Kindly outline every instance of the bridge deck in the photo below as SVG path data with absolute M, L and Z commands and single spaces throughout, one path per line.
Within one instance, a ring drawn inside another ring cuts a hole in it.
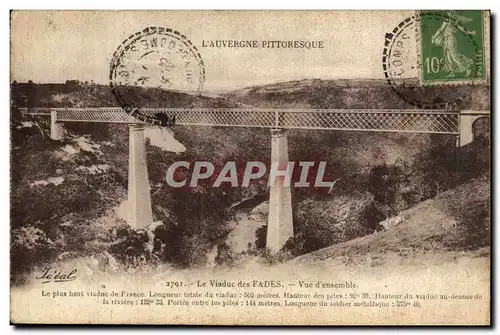
M 440 110 L 348 109 L 264 109 L 242 108 L 143 108 L 140 113 L 152 117 L 159 113 L 176 117 L 176 125 L 204 126 L 245 127 L 333 130 L 395 132 L 454 134 L 459 134 L 460 120 L 460 112 Z M 123 123 L 127 124 L 144 123 L 128 114 L 120 107 L 111 107 L 109 108 L 40 108 L 24 109 L 25 115 L 50 115 L 51 111 L 55 111 L 56 122 L 78 122 Z M 487 111 L 474 111 L 474 115 L 480 112 L 488 116 Z

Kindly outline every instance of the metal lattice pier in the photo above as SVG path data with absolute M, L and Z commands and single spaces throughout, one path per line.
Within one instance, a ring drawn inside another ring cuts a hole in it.
M 177 125 L 239 127 L 335 130 L 394 132 L 428 133 L 447 134 L 459 134 L 460 128 L 460 112 L 440 110 L 351 109 L 264 109 L 242 108 L 146 108 L 141 110 L 143 114 L 152 117 L 160 113 L 171 117 L 175 116 Z M 80 122 L 121 123 L 130 124 L 143 122 L 131 116 L 118 106 L 108 108 L 35 108 L 22 110 L 27 115 L 49 115 L 54 112 L 56 122 Z

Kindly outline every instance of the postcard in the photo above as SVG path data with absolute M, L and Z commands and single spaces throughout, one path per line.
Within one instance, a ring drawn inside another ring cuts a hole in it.
M 11 183 L 10 260 L 11 324 L 287 325 L 491 325 L 491 267 L 490 12 L 486 10 L 321 11 L 39 11 L 12 10 L 11 15 L 10 83 Z

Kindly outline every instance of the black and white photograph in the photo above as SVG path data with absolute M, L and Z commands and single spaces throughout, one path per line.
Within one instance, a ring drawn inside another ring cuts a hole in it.
M 14 10 L 10 12 L 10 318 L 11 324 L 301 325 L 361 326 L 372 325 L 490 325 L 491 171 L 490 11 L 486 10 L 228 11 L 140 11 Z

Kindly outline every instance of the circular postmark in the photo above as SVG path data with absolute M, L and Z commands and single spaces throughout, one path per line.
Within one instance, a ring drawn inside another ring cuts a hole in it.
M 112 58 L 109 77 L 111 90 L 121 107 L 128 113 L 142 121 L 154 124 L 164 124 L 163 115 L 159 114 L 154 115 L 144 109 L 150 107 L 169 107 L 161 105 L 165 91 L 174 91 L 188 93 L 201 91 L 205 80 L 205 70 L 203 61 L 197 49 L 190 40 L 177 31 L 168 28 L 158 27 L 149 27 L 141 31 L 131 35 L 117 48 Z
M 451 12 L 434 12 L 421 12 L 400 22 L 392 31 L 386 34 L 382 60 L 383 71 L 386 79 L 396 94 L 406 102 L 419 108 L 430 109 L 462 109 L 470 103 L 471 95 L 471 86 L 484 77 L 482 45 L 474 37 L 476 33 L 465 28 Z M 447 89 L 442 89 L 445 84 Z

